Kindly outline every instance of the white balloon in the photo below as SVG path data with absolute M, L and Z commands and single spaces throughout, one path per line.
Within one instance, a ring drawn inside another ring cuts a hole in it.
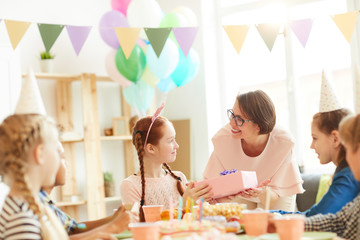
M 198 25 L 197 20 L 197 18 L 195 14 L 190 8 L 184 6 L 180 6 L 175 8 L 170 12 L 172 12 L 177 13 L 183 15 L 187 21 L 187 25 L 183 27 L 194 27 Z

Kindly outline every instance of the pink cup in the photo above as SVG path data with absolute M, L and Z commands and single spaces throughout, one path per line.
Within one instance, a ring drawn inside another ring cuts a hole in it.
M 144 208 L 143 209 L 146 223 L 147 222 L 155 222 L 161 220 L 161 213 L 163 209 L 163 205 L 146 205 L 142 207 Z
M 152 223 L 140 222 L 138 223 L 131 223 L 130 222 L 129 227 L 132 233 L 132 236 L 133 240 L 158 240 L 159 238 L 159 233 L 160 225 L 157 223 Z
M 304 227 L 305 217 L 302 215 L 285 215 L 274 218 L 274 220 L 275 224 L 277 233 L 278 233 L 280 240 L 299 240 L 302 238 L 304 231 Z
M 258 236 L 267 233 L 268 221 L 269 214 L 268 212 L 260 211 L 246 211 L 246 210 L 242 212 L 243 218 L 243 222 L 245 229 L 246 234 L 250 236 Z

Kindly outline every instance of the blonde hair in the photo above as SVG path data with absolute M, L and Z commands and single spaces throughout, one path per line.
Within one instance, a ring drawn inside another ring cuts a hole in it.
M 340 137 L 342 141 L 350 145 L 351 147 L 351 151 L 355 152 L 358 150 L 360 142 L 360 114 L 355 115 L 357 116 L 352 116 L 344 118 L 341 122 L 340 125 Z
M 9 178 L 12 182 L 12 187 L 15 187 L 21 194 L 29 205 L 29 207 L 38 218 L 41 225 L 41 230 L 43 239 L 67 239 L 67 235 L 63 235 L 61 230 L 57 229 L 59 225 L 48 224 L 47 221 L 51 221 L 52 217 L 48 213 L 45 206 L 37 200 L 38 198 L 32 194 L 30 187 L 29 180 L 27 179 L 29 151 L 35 146 L 48 140 L 52 131 L 56 130 L 56 124 L 51 118 L 37 114 L 14 114 L 5 119 L 0 126 L 0 174 L 4 180 Z M 66 234 L 63 228 L 62 226 L 62 231 Z

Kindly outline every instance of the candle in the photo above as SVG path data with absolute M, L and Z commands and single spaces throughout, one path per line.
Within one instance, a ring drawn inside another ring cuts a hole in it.
M 182 214 L 182 212 L 183 200 L 181 196 L 179 196 L 179 200 L 178 211 L 178 218 L 176 219 L 181 220 Z
M 173 219 L 173 210 L 174 212 L 173 207 L 173 200 L 171 195 L 169 198 L 169 209 L 170 207 L 169 212 L 169 218 L 171 222 Z
M 190 203 L 190 197 L 187 197 L 186 202 L 186 204 L 185 213 L 189 213 Z
M 199 221 L 201 222 L 203 214 L 203 204 L 204 200 L 202 197 L 200 200 L 200 214 Z
M 193 209 L 194 204 L 194 200 L 192 198 L 191 201 L 190 206 L 190 210 L 192 217 L 191 221 L 192 220 L 194 220 L 195 216 L 194 207 Z

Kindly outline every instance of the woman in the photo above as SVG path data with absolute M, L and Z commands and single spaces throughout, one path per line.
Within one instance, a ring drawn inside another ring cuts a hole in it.
M 349 203 L 338 212 L 335 214 L 328 214 L 324 215 L 320 214 L 305 219 L 305 231 L 324 231 L 335 232 L 340 237 L 351 240 L 359 239 L 360 233 L 360 226 L 359 222 L 360 216 L 360 194 L 353 201 Z M 346 118 L 341 121 L 339 129 L 340 134 L 340 138 L 342 141 L 346 150 L 346 158 L 356 180 L 360 181 L 360 116 L 359 114 L 354 117 Z
M 233 108 L 228 110 L 229 124 L 225 125 L 213 138 L 214 150 L 209 160 L 204 173 L 204 179 L 218 177 L 220 172 L 227 170 L 234 169 L 246 171 L 256 171 L 258 182 L 261 183 L 258 188 L 249 189 L 236 195 L 214 200 L 218 202 L 234 201 L 247 204 L 248 209 L 253 209 L 257 207 L 265 208 L 266 194 L 268 188 L 270 199 L 270 209 L 279 209 L 289 211 L 293 211 L 295 206 L 295 194 L 303 192 L 301 176 L 296 162 L 293 157 L 293 149 L 294 143 L 288 133 L 276 127 L 275 128 L 276 117 L 275 108 L 271 100 L 265 92 L 258 90 L 257 91 L 240 94 L 237 97 Z M 261 186 L 268 184 L 267 188 Z

